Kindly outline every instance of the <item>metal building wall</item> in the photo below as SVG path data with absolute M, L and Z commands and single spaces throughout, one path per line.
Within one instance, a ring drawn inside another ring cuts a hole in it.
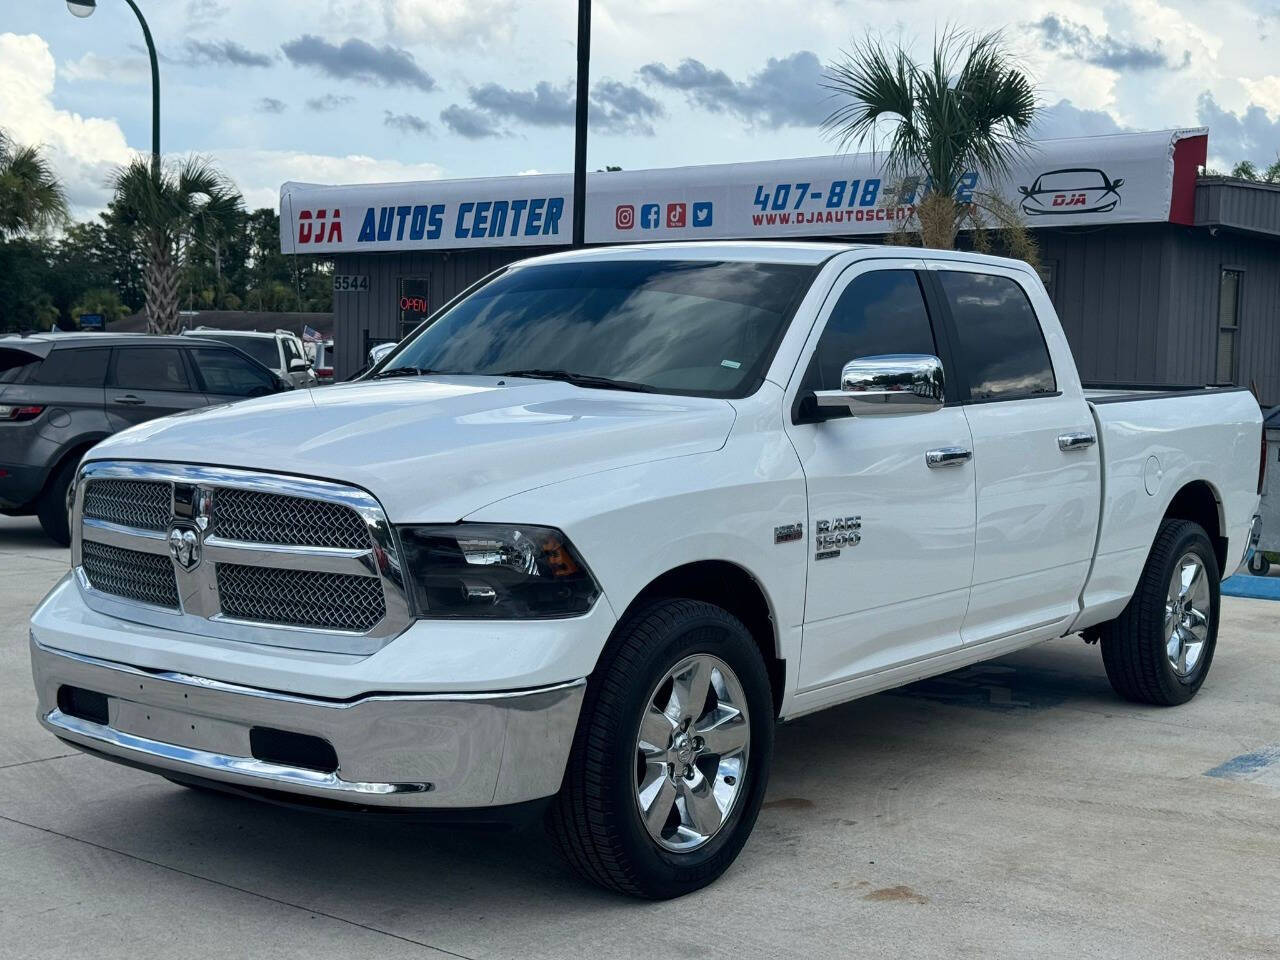
M 507 263 L 539 253 L 548 252 L 546 248 L 497 248 L 479 250 L 385 254 L 339 254 L 335 256 L 334 272 L 339 275 L 368 276 L 368 292 L 334 292 L 335 333 L 335 372 L 338 379 L 345 379 L 365 365 L 365 338 L 394 339 L 399 337 L 399 278 L 404 277 L 427 277 L 429 306 L 433 310 L 477 280 Z
M 1258 238 L 1222 228 L 1213 236 L 1207 228 L 1179 229 L 1173 247 L 1171 298 L 1166 364 L 1174 381 L 1194 384 L 1214 382 L 1216 371 L 1220 273 L 1224 269 L 1243 269 L 1239 308 L 1239 346 L 1236 382 L 1244 386 L 1255 384 L 1263 407 L 1280 404 L 1280 246 L 1275 239 Z
M 1280 184 L 1254 183 L 1234 179 L 1209 177 L 1199 179 L 1195 195 L 1195 221 L 1198 226 L 1223 226 L 1273 237 L 1280 235 Z
M 1052 270 L 1052 298 L 1075 356 L 1082 379 L 1089 381 L 1155 383 L 1170 382 L 1164 350 L 1165 326 L 1169 305 L 1172 228 L 1166 225 L 1138 225 L 1101 228 L 1037 230 L 1042 264 Z

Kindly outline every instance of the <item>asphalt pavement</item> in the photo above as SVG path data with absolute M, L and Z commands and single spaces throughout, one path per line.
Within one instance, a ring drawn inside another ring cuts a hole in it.
M 768 800 L 742 857 L 717 884 L 676 902 L 635 902 L 585 885 L 560 863 L 538 828 L 504 834 L 326 817 L 183 789 L 160 778 L 78 754 L 37 726 L 27 651 L 27 615 L 67 568 L 67 553 L 45 541 L 34 521 L 0 519 L 0 958 L 157 958 L 306 957 L 627 958 L 1046 957 L 1280 958 L 1280 604 L 1227 597 L 1213 673 L 1194 702 L 1171 710 L 1127 705 L 1110 692 L 1097 650 L 1072 637 L 780 726 Z

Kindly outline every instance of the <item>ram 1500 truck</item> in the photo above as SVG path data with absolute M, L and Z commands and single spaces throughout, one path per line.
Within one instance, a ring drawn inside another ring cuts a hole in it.
M 539 257 L 499 270 L 438 311 L 359 382 L 238 403 L 143 424 L 105 440 L 86 455 L 72 489 L 72 570 L 32 614 L 31 649 L 40 723 L 72 746 L 182 782 L 302 805 L 404 811 L 465 818 L 513 818 L 539 806 L 566 859 L 590 880 L 642 897 L 673 897 L 713 881 L 736 857 L 752 829 L 766 789 L 776 722 L 1075 632 L 1097 641 L 1113 688 L 1129 700 L 1172 706 L 1191 699 L 1206 679 L 1219 630 L 1219 581 L 1245 557 L 1258 504 L 1261 410 L 1246 390 L 1084 390 L 1051 302 L 1033 269 L 1019 262 L 953 252 L 822 244 L 717 243 L 597 249 Z

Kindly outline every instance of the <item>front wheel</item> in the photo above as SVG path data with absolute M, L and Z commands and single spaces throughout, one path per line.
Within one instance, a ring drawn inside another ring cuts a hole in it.
M 561 792 L 548 815 L 549 832 L 569 863 L 588 880 L 622 892 L 654 900 L 687 894 L 715 880 L 733 863 L 751 831 L 763 800 L 772 752 L 774 717 L 769 678 L 758 647 L 742 623 L 720 607 L 694 600 L 662 600 L 628 617 L 617 629 L 590 683 Z
M 1100 628 L 1101 646 L 1107 676 L 1116 692 L 1128 700 L 1159 705 L 1177 705 L 1191 700 L 1207 677 L 1216 646 L 1220 601 L 1220 574 L 1215 552 L 1204 529 L 1191 521 L 1168 519 L 1161 524 L 1134 595 L 1120 616 Z
M 41 526 L 46 535 L 60 546 L 68 546 L 71 540 L 70 521 L 67 500 L 68 492 L 78 466 L 78 460 L 73 457 L 66 460 L 54 474 L 36 504 L 36 511 Z

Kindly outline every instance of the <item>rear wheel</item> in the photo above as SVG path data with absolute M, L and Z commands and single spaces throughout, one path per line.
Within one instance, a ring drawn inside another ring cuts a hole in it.
M 1257 551 L 1251 557 L 1249 561 L 1248 568 L 1251 573 L 1258 576 L 1268 576 L 1271 565 L 1268 557 L 1262 551 Z
M 78 465 L 77 458 L 71 457 L 58 468 L 37 502 L 37 515 L 44 533 L 61 546 L 68 546 L 71 540 L 67 495 L 71 483 Z
M 663 600 L 645 608 L 621 624 L 590 684 L 562 789 L 547 817 L 550 833 L 568 862 L 588 880 L 619 891 L 652 899 L 666 899 L 694 891 L 719 877 L 737 856 L 752 829 L 764 795 L 772 751 L 774 716 L 768 676 L 760 651 L 743 624 L 719 607 L 693 600 Z
M 1115 691 L 1129 700 L 1160 705 L 1178 705 L 1191 699 L 1201 687 L 1210 667 L 1216 645 L 1220 602 L 1220 575 L 1216 556 L 1205 530 L 1191 521 L 1169 519 L 1162 524 L 1133 597 L 1120 616 L 1100 629 L 1102 651 L 1107 675 Z

